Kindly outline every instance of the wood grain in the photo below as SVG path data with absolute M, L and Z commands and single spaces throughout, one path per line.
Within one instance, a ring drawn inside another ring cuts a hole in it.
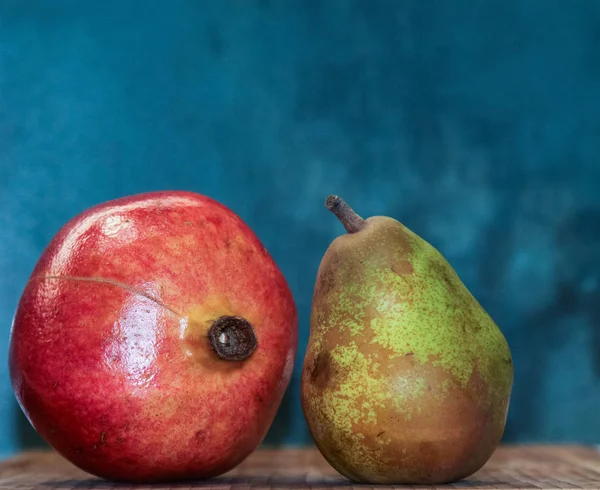
M 59 490 L 102 489 L 139 489 L 150 488 L 154 490 L 204 488 L 208 490 L 273 490 L 277 489 L 294 490 L 354 490 L 358 487 L 371 489 L 371 486 L 353 484 L 336 473 L 314 449 L 297 449 L 269 450 L 263 449 L 256 452 L 237 468 L 224 476 L 210 481 L 146 486 L 123 485 L 97 479 L 77 469 L 53 452 L 28 452 L 0 463 L 0 489 L 55 489 Z M 592 448 L 577 446 L 506 446 L 499 449 L 485 467 L 469 479 L 446 486 L 450 488 L 521 489 L 600 489 L 600 453 Z M 441 488 L 423 486 L 418 488 Z

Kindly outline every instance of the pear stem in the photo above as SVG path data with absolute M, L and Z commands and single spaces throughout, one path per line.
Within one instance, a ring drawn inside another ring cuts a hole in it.
M 328 209 L 336 215 L 343 225 L 348 233 L 355 233 L 361 230 L 365 224 L 365 220 L 361 217 L 342 199 L 336 195 L 330 195 L 327 199 L 325 204 Z

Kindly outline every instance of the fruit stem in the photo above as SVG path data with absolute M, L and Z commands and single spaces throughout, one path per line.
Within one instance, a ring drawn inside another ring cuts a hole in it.
M 234 316 L 223 316 L 214 321 L 208 332 L 208 338 L 210 345 L 215 352 L 221 359 L 229 361 L 242 361 L 250 357 L 257 347 L 258 343 L 253 327 L 245 318 Z
M 336 215 L 343 225 L 348 233 L 355 233 L 361 230 L 365 224 L 365 220 L 361 217 L 342 199 L 336 195 L 330 195 L 327 199 L 325 204 L 328 209 Z

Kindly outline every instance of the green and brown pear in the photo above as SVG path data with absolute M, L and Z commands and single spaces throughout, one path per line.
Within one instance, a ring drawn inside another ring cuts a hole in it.
M 333 241 L 322 260 L 317 276 L 313 299 L 310 336 L 302 373 L 302 405 L 310 431 L 320 451 L 335 469 L 354 481 L 376 484 L 434 484 L 460 480 L 481 468 L 493 453 L 503 435 L 513 380 L 513 367 L 509 347 L 499 328 L 472 295 L 446 260 L 435 248 L 393 218 L 378 216 L 363 220 L 340 198 L 331 195 L 326 206 L 337 215 L 348 232 Z

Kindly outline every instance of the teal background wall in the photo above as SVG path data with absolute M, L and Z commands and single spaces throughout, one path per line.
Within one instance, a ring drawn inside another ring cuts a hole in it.
M 300 351 L 293 382 L 267 441 L 273 444 L 302 444 L 310 442 L 298 402 L 298 376 L 307 335 L 313 281 L 322 253 L 342 228 L 322 205 L 328 192 L 340 193 L 363 215 L 384 214 L 397 217 L 440 249 L 503 329 L 513 350 L 516 376 L 506 441 L 600 441 L 600 2 L 547 0 L 433 1 L 371 0 L 67 1 L 2 0 L 0 10 L 0 455 L 40 443 L 18 410 L 8 379 L 6 356 L 10 321 L 21 291 L 40 253 L 57 230 L 72 216 L 94 204 L 123 195 L 158 189 L 185 189 L 207 194 L 233 208 L 256 232 L 286 275 L 298 304 L 300 319 Z

